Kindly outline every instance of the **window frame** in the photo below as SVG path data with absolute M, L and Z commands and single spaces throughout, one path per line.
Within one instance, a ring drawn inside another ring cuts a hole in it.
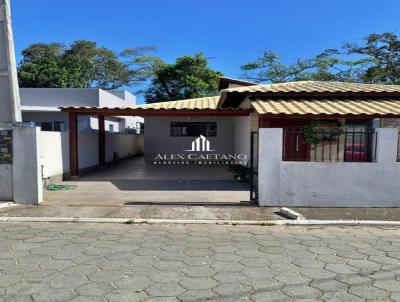
M 197 137 L 201 135 L 205 137 L 217 137 L 218 131 L 217 122 L 170 122 L 170 137 Z M 201 128 L 198 132 L 200 132 L 195 134 L 184 135 L 182 130 L 182 134 L 179 134 L 178 131 L 174 131 L 173 128 L 176 127 L 193 126 L 195 125 L 204 125 L 205 127 L 206 132 L 201 133 L 202 132 Z M 210 130 L 207 129 L 207 125 L 211 125 L 211 128 L 215 128 L 216 129 Z M 205 133 L 208 131 L 212 131 L 212 133 Z

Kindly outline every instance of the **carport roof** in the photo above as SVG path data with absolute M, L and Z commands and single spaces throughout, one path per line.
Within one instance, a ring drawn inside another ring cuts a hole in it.
M 221 96 L 213 96 L 211 97 L 207 97 L 174 101 L 156 103 L 140 105 L 132 107 L 116 107 L 112 108 L 108 107 L 62 107 L 60 110 L 70 112 L 75 112 L 79 114 L 96 115 L 127 115 L 150 116 L 179 115 L 233 115 L 231 116 L 240 115 L 248 115 L 253 109 L 235 108 L 222 108 L 218 107 L 218 102 Z

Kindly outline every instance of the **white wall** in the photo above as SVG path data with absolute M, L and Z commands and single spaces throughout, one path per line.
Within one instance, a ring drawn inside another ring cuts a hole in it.
M 197 137 L 174 137 L 170 136 L 170 122 L 217 122 L 217 137 L 207 137 L 211 145 L 211 149 L 215 150 L 215 153 L 234 153 L 234 122 L 232 117 L 145 117 L 145 123 L 144 150 L 146 160 L 153 160 L 156 154 L 160 153 L 164 154 L 177 153 L 181 153 L 185 150 L 191 148 L 191 143 Z
M 399 184 L 400 170 L 400 163 L 396 162 L 398 133 L 398 129 L 378 129 L 377 161 L 372 163 L 338 162 L 282 162 L 282 129 L 262 128 L 260 132 L 259 167 L 259 204 L 265 206 L 300 206 L 329 207 L 400 207 L 400 188 Z
M 118 134 L 106 133 L 106 162 L 112 161 L 114 158 L 114 152 L 116 152 L 119 158 L 124 158 L 140 154 L 143 154 L 143 135 L 136 135 Z
M 58 107 L 81 106 L 86 106 L 90 107 L 95 106 L 99 106 L 99 89 L 83 88 L 21 88 L 20 91 L 21 101 L 21 105 L 25 106 L 29 106 Z
M 235 154 L 246 154 L 248 162 L 250 159 L 250 146 L 251 124 L 251 120 L 250 116 L 239 116 L 234 118 L 234 150 Z
M 68 132 L 52 132 L 40 131 L 40 147 L 39 151 L 43 174 L 43 178 L 58 176 L 69 172 L 69 141 Z M 143 135 L 134 135 L 111 133 L 106 133 L 106 162 L 112 161 L 114 152 L 118 153 L 119 158 L 123 158 L 143 153 Z M 78 149 L 79 169 L 91 167 L 98 165 L 98 133 L 78 133 Z
M 40 151 L 41 141 L 40 130 L 38 127 L 34 128 L 20 128 L 16 127 L 13 131 L 13 199 L 15 203 L 30 204 L 37 204 L 43 201 L 43 192 L 40 161 Z

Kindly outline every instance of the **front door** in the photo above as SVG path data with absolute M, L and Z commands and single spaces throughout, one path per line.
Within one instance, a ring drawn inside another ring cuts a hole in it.
M 309 146 L 305 142 L 304 136 L 304 132 L 303 128 L 299 127 L 289 127 L 284 129 L 283 160 L 288 161 L 309 161 Z

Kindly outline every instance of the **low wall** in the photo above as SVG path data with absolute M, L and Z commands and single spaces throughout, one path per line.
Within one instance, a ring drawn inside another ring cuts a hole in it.
M 40 134 L 41 139 L 40 154 L 43 178 L 54 177 L 69 173 L 69 141 L 68 132 L 51 132 L 41 131 Z M 131 134 L 106 133 L 106 162 L 111 162 L 114 158 L 114 152 L 117 152 L 119 158 L 124 158 L 143 153 L 143 135 Z M 98 133 L 78 133 L 78 147 L 79 169 L 89 168 L 98 165 Z
M 282 129 L 274 129 L 266 128 L 260 130 L 259 177 L 259 203 L 263 206 L 302 206 L 325 207 L 400 207 L 400 188 L 399 184 L 400 168 L 400 163 L 396 161 L 397 153 L 398 129 L 377 129 L 377 161 L 372 163 L 342 162 L 282 162 Z

